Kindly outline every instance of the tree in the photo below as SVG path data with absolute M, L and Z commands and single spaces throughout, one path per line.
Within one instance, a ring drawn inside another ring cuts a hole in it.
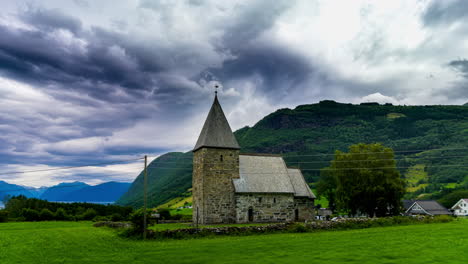
M 325 168 L 320 171 L 320 177 L 318 182 L 317 183 L 317 194 L 319 197 L 323 196 L 327 199 L 329 204 L 328 207 L 333 211 L 335 211 L 336 205 L 336 193 L 337 181 L 336 177 L 332 172 L 329 167 Z
M 468 197 L 468 190 L 461 189 L 459 190 L 455 190 L 452 192 L 446 195 L 445 195 L 440 199 L 437 201 L 439 202 L 443 205 L 448 208 L 450 208 L 455 205 L 455 203 L 459 201 L 460 199 Z
M 365 213 L 369 216 L 376 216 L 395 215 L 399 213 L 401 206 L 401 200 L 405 192 L 405 183 L 397 169 L 393 149 L 384 147 L 380 144 L 363 144 L 351 145 L 348 153 L 336 151 L 335 156 L 328 171 L 336 178 L 336 196 L 337 206 L 341 209 L 346 211 L 352 215 L 359 213 Z
M 52 220 L 54 219 L 54 215 L 53 212 L 46 208 L 45 208 L 41 210 L 39 214 L 39 219 L 42 221 L 47 221 Z
M 58 220 L 69 220 L 69 217 L 65 210 L 62 208 L 58 208 L 55 213 L 55 219 Z
M 27 208 L 23 208 L 22 211 L 22 216 L 24 217 L 25 221 L 40 221 L 39 214 L 36 210 Z

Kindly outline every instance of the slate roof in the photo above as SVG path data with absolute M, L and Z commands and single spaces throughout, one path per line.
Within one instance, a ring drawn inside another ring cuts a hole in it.
M 433 200 L 418 200 L 420 201 L 415 201 L 411 207 L 406 211 L 410 213 L 412 212 L 412 208 L 414 204 L 418 204 L 425 212 L 431 215 L 448 215 L 453 214 L 447 209 L 441 205 L 437 202 Z
M 221 107 L 218 100 L 216 95 L 214 101 L 203 127 L 193 151 L 195 151 L 203 147 L 225 148 L 232 149 L 241 149 L 232 131 Z
M 405 210 L 407 210 L 414 204 L 415 200 L 403 200 L 403 206 Z
M 311 191 L 304 179 L 301 172 L 296 169 L 288 169 L 282 157 L 278 156 L 270 156 L 248 155 L 239 155 L 239 166 L 240 178 L 233 180 L 236 193 L 290 193 L 297 197 L 304 197 L 315 198 L 314 194 Z
M 305 180 L 300 170 L 298 169 L 292 169 L 288 168 L 288 173 L 295 191 L 295 196 L 300 197 L 305 197 L 316 198 L 314 194 L 312 192 Z

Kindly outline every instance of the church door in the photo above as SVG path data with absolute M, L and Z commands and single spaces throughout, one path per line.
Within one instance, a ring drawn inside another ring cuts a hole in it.
M 248 220 L 249 222 L 253 222 L 253 208 L 249 208 L 248 211 Z

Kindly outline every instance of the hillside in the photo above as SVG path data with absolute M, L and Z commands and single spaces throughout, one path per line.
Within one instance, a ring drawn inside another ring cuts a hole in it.
M 468 164 L 468 106 L 394 106 L 390 104 L 365 103 L 358 105 L 337 103 L 333 101 L 323 101 L 317 104 L 302 105 L 292 109 L 281 109 L 265 117 L 252 127 L 245 127 L 234 132 L 243 152 L 272 153 L 282 153 L 288 165 L 301 168 L 308 182 L 315 183 L 319 175 L 319 169 L 328 166 L 335 150 L 346 150 L 351 144 L 379 142 L 396 150 L 397 166 L 410 183 L 411 190 L 416 196 L 428 190 L 423 184 L 434 186 L 438 185 L 455 187 L 468 179 L 467 167 L 459 167 Z M 149 202 L 153 207 L 179 196 L 191 187 L 191 153 L 168 153 L 152 162 L 149 171 Z M 140 174 L 129 190 L 118 202 L 123 205 L 142 206 L 142 175 Z

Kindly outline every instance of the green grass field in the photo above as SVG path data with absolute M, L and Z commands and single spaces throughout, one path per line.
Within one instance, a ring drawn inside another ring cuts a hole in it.
M 278 234 L 235 237 L 222 237 L 186 240 L 140 241 L 129 240 L 118 237 L 113 230 L 106 228 L 94 228 L 90 222 L 51 222 L 29 223 L 0 223 L 0 264 L 15 263 L 127 263 L 283 263 L 468 263 L 468 220 L 458 220 L 450 223 L 387 227 L 356 230 L 293 234 Z

